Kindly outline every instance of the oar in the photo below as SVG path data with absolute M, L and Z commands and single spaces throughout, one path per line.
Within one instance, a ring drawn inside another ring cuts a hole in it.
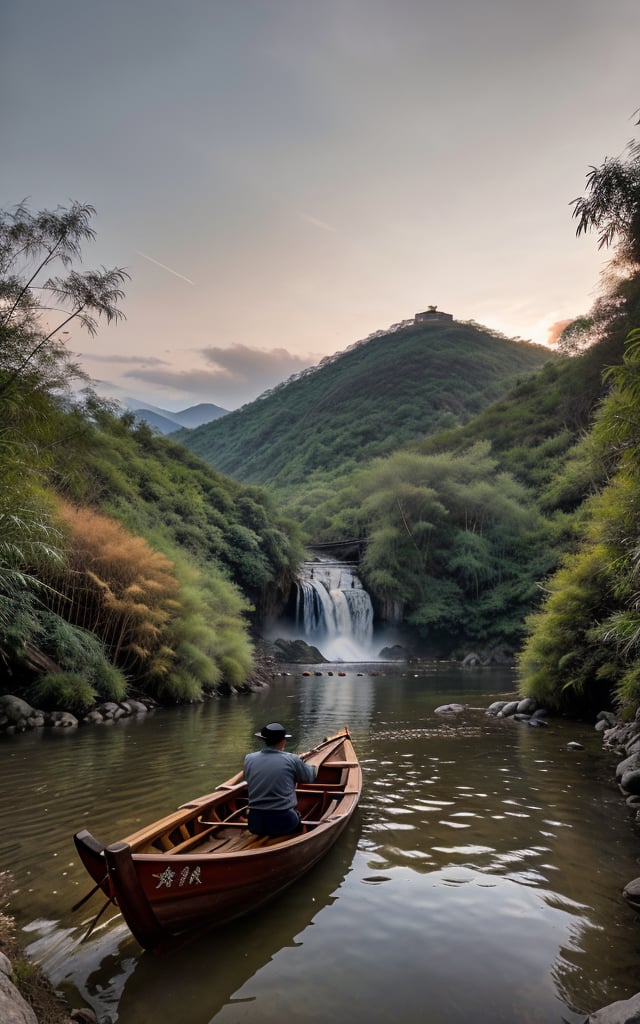
M 101 888 L 103 884 L 107 879 L 108 875 L 105 875 L 102 880 L 95 885 L 93 889 L 89 892 L 79 901 L 71 908 L 72 912 L 76 911 L 82 906 Z
M 80 941 L 83 942 L 87 940 L 91 934 L 98 922 L 104 912 L 107 908 L 112 902 L 109 898 L 107 900 L 93 920 Z

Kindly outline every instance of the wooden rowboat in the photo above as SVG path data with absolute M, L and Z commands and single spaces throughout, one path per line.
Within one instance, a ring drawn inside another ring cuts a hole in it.
M 315 782 L 297 785 L 298 808 L 302 819 L 299 831 L 284 837 L 257 837 L 248 831 L 246 816 L 248 811 L 247 786 L 240 772 L 208 794 L 182 805 L 176 812 L 115 843 L 104 846 L 85 829 L 73 836 L 80 858 L 95 883 L 122 914 L 132 934 L 145 949 L 156 950 L 171 946 L 177 937 L 224 924 L 263 905 L 292 884 L 324 856 L 344 830 L 357 805 L 362 787 L 362 774 L 347 727 L 300 757 L 319 768 Z

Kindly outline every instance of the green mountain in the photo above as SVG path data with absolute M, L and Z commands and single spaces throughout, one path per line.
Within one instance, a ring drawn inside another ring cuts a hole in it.
M 435 314 L 433 322 L 411 324 L 361 341 L 262 395 L 259 399 L 220 419 L 187 432 L 177 432 L 173 437 L 222 472 L 239 480 L 283 489 L 309 482 L 316 476 L 348 473 L 374 457 L 386 455 L 408 442 L 468 421 L 552 357 L 543 346 L 508 339 L 478 325 L 446 320 L 446 314 Z

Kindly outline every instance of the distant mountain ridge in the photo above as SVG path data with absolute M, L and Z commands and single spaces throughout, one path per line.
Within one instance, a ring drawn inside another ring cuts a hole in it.
M 324 474 L 348 473 L 373 457 L 389 454 L 405 443 L 467 422 L 555 356 L 544 346 L 509 339 L 477 324 L 447 321 L 443 315 L 429 323 L 411 321 L 377 333 L 287 380 L 250 403 L 220 419 L 173 436 L 220 471 L 243 482 L 269 485 L 283 489 L 311 482 Z
M 150 426 L 163 434 L 167 435 L 181 429 L 193 429 L 228 414 L 229 411 L 211 403 L 200 403 L 178 412 L 172 412 L 150 405 L 144 405 L 133 399 L 128 401 L 128 406 L 135 414 L 137 420 L 145 421 Z

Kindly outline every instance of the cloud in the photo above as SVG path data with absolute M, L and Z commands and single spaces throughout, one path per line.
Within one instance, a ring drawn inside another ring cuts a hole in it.
M 206 360 L 220 372 L 231 376 L 236 382 L 260 379 L 265 380 L 264 388 L 270 387 L 302 369 L 314 364 L 321 357 L 317 356 L 294 354 L 283 348 L 264 350 L 254 348 L 244 345 L 237 345 L 227 348 L 208 346 L 200 351 Z
M 172 368 L 158 359 L 155 365 L 141 360 L 139 366 L 125 371 L 124 377 L 175 392 L 190 399 L 212 401 L 226 408 L 234 408 L 256 398 L 265 391 L 298 372 L 318 362 L 319 356 L 300 356 L 281 348 L 266 351 L 243 345 L 228 348 L 208 347 L 197 351 L 196 356 L 204 360 L 209 366 L 193 365 Z
M 165 360 L 156 357 L 140 356 L 127 356 L 116 354 L 95 353 L 92 351 L 83 354 L 93 361 L 114 364 L 131 364 L 147 366 L 170 366 L 171 364 Z
M 216 371 L 207 371 L 197 367 L 185 370 L 177 369 L 156 369 L 140 366 L 140 368 L 126 371 L 124 375 L 128 378 L 175 389 L 181 391 L 203 392 L 212 387 L 220 386 L 227 379 L 231 378 L 231 375 L 222 370 Z

